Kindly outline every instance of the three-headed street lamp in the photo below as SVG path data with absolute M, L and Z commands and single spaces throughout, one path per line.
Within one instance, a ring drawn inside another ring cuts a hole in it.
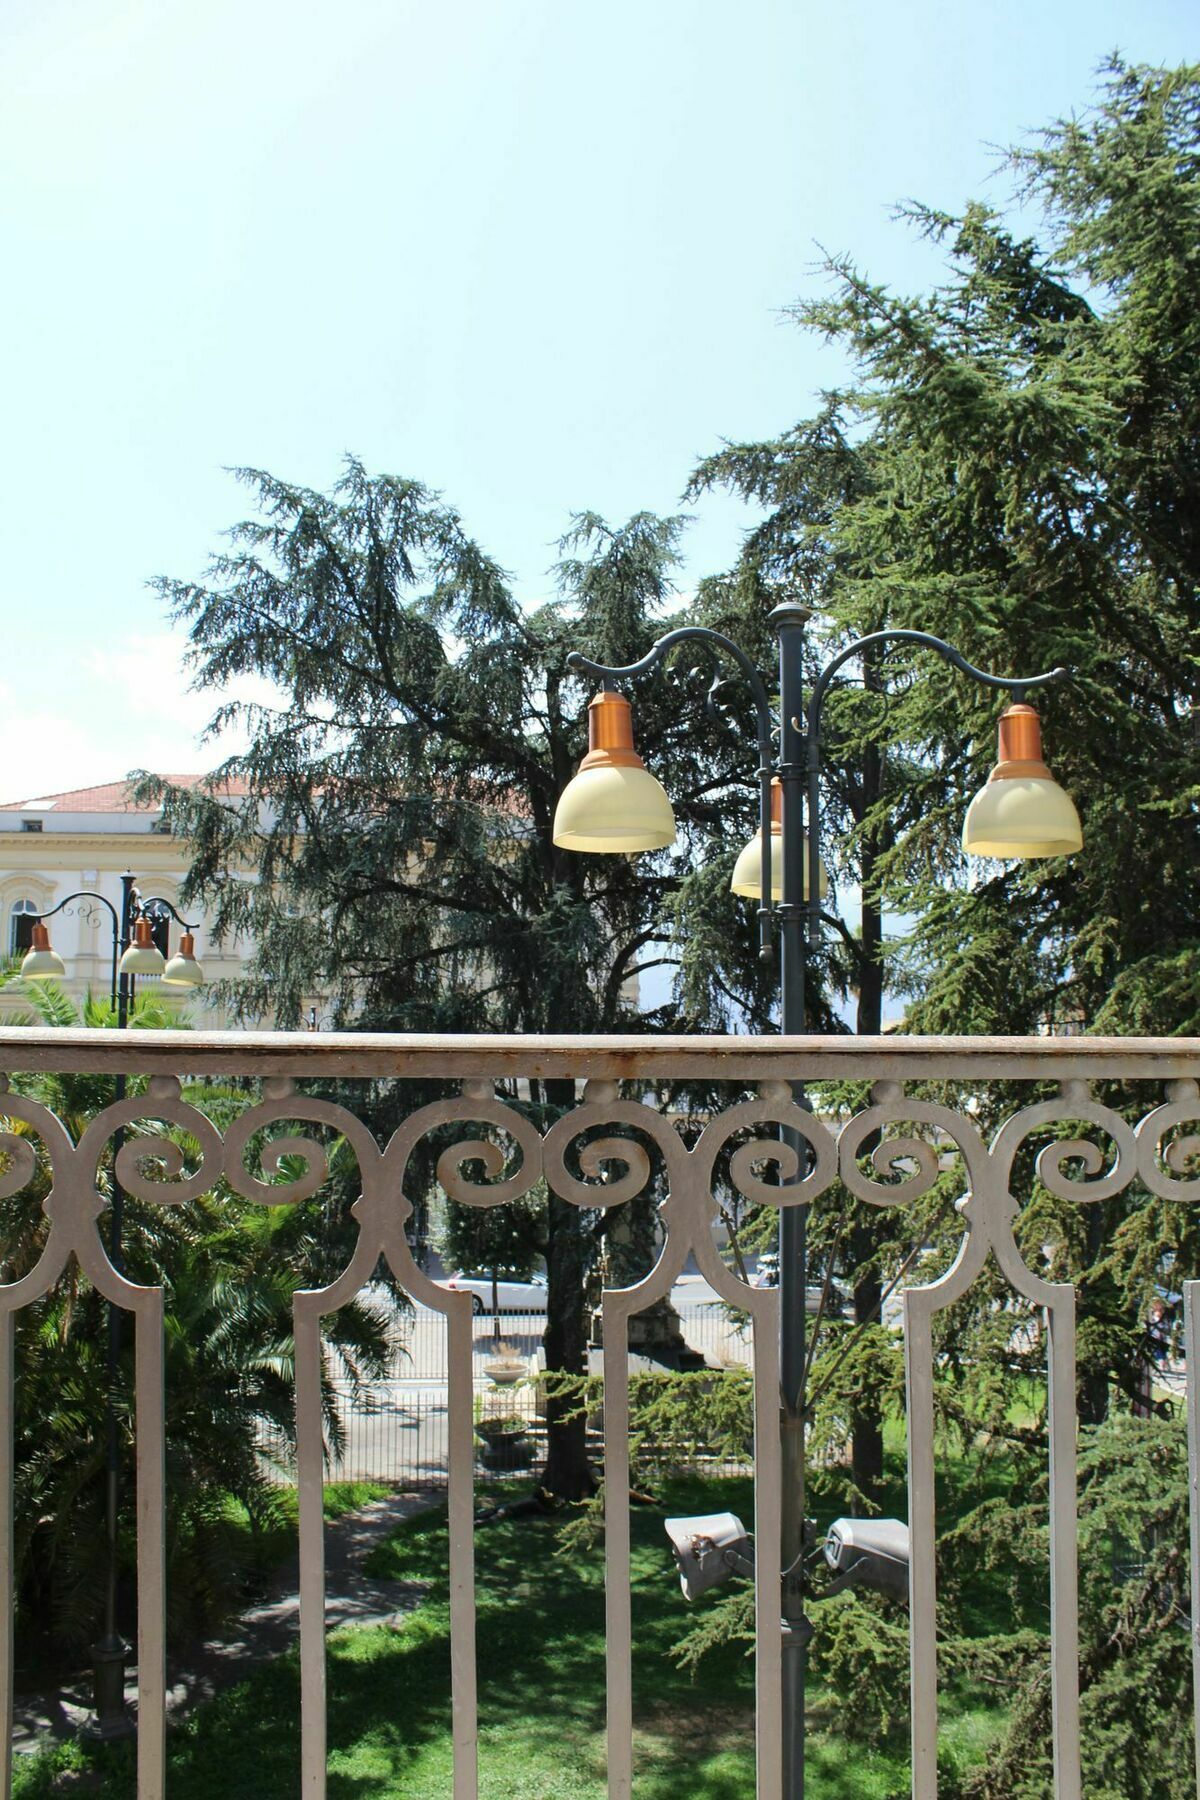
M 194 926 L 185 921 L 170 902 L 161 898 L 143 899 L 132 872 L 123 873 L 119 908 L 103 893 L 75 892 L 34 920 L 31 946 L 19 968 L 24 980 L 57 981 L 66 977 L 65 962 L 52 947 L 46 921 L 61 913 L 75 913 L 87 923 L 98 924 L 105 908 L 111 925 L 110 996 L 118 1028 L 126 1027 L 137 979 L 158 979 L 168 985 L 193 990 L 204 983 L 203 969 L 195 956 Z M 118 1530 L 120 1451 L 114 1399 L 119 1363 L 122 1322 L 121 1308 L 108 1304 L 106 1434 L 106 1506 L 105 1517 L 106 1573 L 103 1637 L 93 1648 L 93 1697 L 98 1737 L 108 1739 L 125 1736 L 133 1729 L 124 1698 L 127 1645 L 117 1626 Z M 114 1171 L 111 1186 L 109 1260 L 120 1275 L 123 1271 L 122 1241 L 124 1193 L 114 1169 L 125 1135 L 120 1127 L 113 1135 Z M 170 918 L 183 927 L 177 952 L 168 959 L 155 942 L 155 930 Z M 120 1073 L 115 1080 L 115 1097 L 118 1102 L 126 1096 L 126 1077 Z
M 963 825 L 962 846 L 966 854 L 1005 860 L 1065 856 L 1083 847 L 1078 813 L 1043 761 L 1039 718 L 1025 694 L 1069 677 L 1064 667 L 1024 679 L 995 676 L 973 666 L 952 646 L 924 631 L 901 629 L 872 632 L 837 651 L 819 675 L 806 702 L 803 689 L 805 630 L 812 612 L 800 603 L 785 602 L 770 613 L 779 637 L 779 705 L 777 722 L 766 683 L 748 655 L 726 635 L 705 626 L 689 626 L 668 632 L 637 662 L 621 667 L 603 666 L 574 651 L 567 659 L 572 670 L 598 678 L 602 686 L 589 705 L 589 750 L 558 802 L 553 834 L 557 846 L 581 852 L 627 854 L 667 848 L 676 836 L 670 799 L 634 749 L 630 704 L 612 683 L 645 674 L 684 643 L 702 644 L 731 660 L 744 676 L 754 703 L 758 749 L 759 829 L 737 858 L 731 886 L 735 892 L 758 900 L 759 954 L 771 957 L 772 920 L 778 919 L 781 962 L 781 1033 L 791 1036 L 805 1031 L 805 960 L 819 939 L 829 879 L 821 861 L 821 736 L 824 705 L 834 678 L 847 662 L 904 644 L 931 649 L 960 672 L 1011 697 L 999 720 L 999 755 L 988 782 L 970 803 Z M 795 1206 L 780 1211 L 779 1249 L 782 1487 L 783 1752 L 787 1800 L 803 1800 L 805 1648 L 811 1630 L 804 1611 L 804 1452 L 806 1348 L 807 1207 Z M 803 1139 L 782 1133 L 802 1160 L 807 1154 Z

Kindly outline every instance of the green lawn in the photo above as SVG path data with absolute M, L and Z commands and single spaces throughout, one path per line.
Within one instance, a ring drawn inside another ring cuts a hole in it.
M 476 1534 L 481 1800 L 602 1800 L 604 1789 L 603 1566 L 599 1548 L 583 1558 L 559 1556 L 561 1523 L 541 1517 L 484 1526 Z M 398 1628 L 348 1628 L 331 1637 L 329 1660 L 330 1800 L 438 1800 L 451 1794 L 448 1613 L 444 1508 L 405 1523 L 371 1558 L 372 1574 L 427 1584 L 425 1598 Z M 689 1621 L 661 1523 L 666 1511 L 707 1511 L 718 1505 L 752 1517 L 750 1483 L 681 1481 L 671 1484 L 658 1508 L 635 1508 L 632 1521 L 637 1800 L 742 1800 L 753 1793 L 753 1673 L 743 1646 L 727 1645 L 708 1658 L 695 1680 L 675 1667 L 668 1652 Z M 289 1800 L 299 1794 L 298 1675 L 294 1656 L 263 1666 L 247 1683 L 219 1697 L 171 1732 L 169 1790 L 173 1800 Z M 811 1746 L 809 1800 L 889 1800 L 908 1791 L 904 1744 L 862 1749 L 816 1735 Z M 18 1800 L 39 1800 L 55 1792 L 54 1768 L 88 1768 L 100 1777 L 100 1800 L 124 1800 L 131 1793 L 129 1749 L 94 1753 L 73 1747 L 18 1773 Z M 946 1748 L 968 1761 L 981 1753 L 996 1719 L 951 1706 L 946 1723 Z M 820 1689 L 810 1697 L 819 1716 Z

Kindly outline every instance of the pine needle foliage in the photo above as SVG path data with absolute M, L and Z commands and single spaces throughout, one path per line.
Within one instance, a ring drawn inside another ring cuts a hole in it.
M 727 892 L 731 856 L 755 822 L 754 762 L 743 700 L 714 720 L 702 706 L 709 677 L 647 680 L 635 694 L 638 747 L 673 795 L 681 842 L 674 852 L 633 859 L 569 854 L 552 844 L 554 808 L 584 751 L 590 689 L 566 668 L 572 648 L 610 665 L 633 661 L 687 613 L 672 589 L 682 521 L 639 513 L 617 528 L 588 511 L 575 517 L 559 547 L 554 597 L 534 608 L 518 605 L 500 568 L 468 535 L 456 512 L 417 481 L 369 473 L 352 458 L 328 495 L 250 469 L 240 473 L 257 504 L 199 583 L 164 579 L 157 585 L 173 616 L 188 627 L 196 686 L 219 695 L 231 679 L 251 675 L 268 684 L 263 701 L 219 705 L 211 732 L 237 723 L 251 741 L 196 790 L 143 778 L 193 855 L 183 898 L 209 907 L 218 935 L 246 934 L 256 949 L 233 1004 L 294 1026 L 312 994 L 327 996 L 333 1022 L 345 1028 L 397 1031 L 588 1032 L 728 1027 L 733 1018 L 767 1018 L 771 983 L 754 956 L 748 917 Z M 550 1368 L 583 1372 L 585 1285 L 607 1227 L 549 1196 L 544 1238 L 550 1289 L 546 1352 Z M 587 1485 L 581 1421 L 568 1428 L 551 1407 L 549 1482 L 570 1496 Z M 383 1130 L 414 1098 L 382 1086 L 345 1097 Z M 544 1128 L 574 1099 L 573 1084 L 535 1083 L 525 1103 Z M 697 878 L 720 828 L 722 877 Z M 666 999 L 639 1005 L 638 981 L 656 979 Z

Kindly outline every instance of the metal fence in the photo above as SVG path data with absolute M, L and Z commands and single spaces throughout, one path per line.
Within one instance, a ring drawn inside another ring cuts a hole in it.
M 147 1089 L 110 1105 L 76 1137 L 41 1103 L 10 1092 L 0 1116 L 20 1124 L 1 1144 L 0 1197 L 41 1194 L 48 1225 L 37 1262 L 0 1290 L 0 1609 L 12 1622 L 13 1315 L 51 1290 L 74 1258 L 87 1280 L 134 1319 L 138 1546 L 138 1800 L 165 1796 L 164 1292 L 130 1282 L 109 1262 L 100 1228 L 111 1158 L 123 1187 L 151 1207 L 211 1193 L 219 1179 L 252 1203 L 276 1207 L 316 1196 L 329 1173 L 321 1134 L 338 1133 L 358 1163 L 357 1245 L 343 1273 L 326 1287 L 294 1296 L 300 1572 L 301 1763 L 304 1800 L 323 1800 L 326 1790 L 322 1323 L 368 1285 L 382 1256 L 407 1294 L 445 1320 L 444 1411 L 409 1426 L 424 1456 L 447 1463 L 454 1800 L 477 1800 L 474 1544 L 476 1333 L 469 1297 L 439 1289 L 412 1262 L 404 1175 L 415 1147 L 432 1131 L 444 1142 L 436 1169 L 444 1192 L 465 1205 L 505 1205 L 544 1181 L 565 1201 L 590 1210 L 618 1205 L 644 1190 L 655 1166 L 665 1178 L 664 1239 L 657 1268 L 639 1286 L 603 1295 L 608 1796 L 630 1800 L 634 1764 L 630 1579 L 630 1322 L 669 1293 L 691 1257 L 716 1294 L 746 1312 L 754 1368 L 756 1797 L 777 1800 L 783 1790 L 781 1722 L 779 1293 L 743 1287 L 715 1254 L 714 1191 L 730 1182 L 746 1202 L 777 1207 L 818 1203 L 837 1181 L 870 1205 L 905 1208 L 933 1188 L 954 1145 L 961 1174 L 961 1250 L 949 1271 L 903 1294 L 910 1535 L 909 1621 L 913 1800 L 937 1796 L 938 1684 L 933 1322 L 994 1262 L 1012 1291 L 1043 1314 L 1049 1397 L 1051 1675 L 1055 1800 L 1080 1800 L 1074 1288 L 1044 1280 L 1024 1262 L 1013 1229 L 1033 1176 L 1026 1154 L 1034 1144 L 1040 1185 L 1065 1202 L 1093 1202 L 1133 1187 L 1169 1203 L 1200 1200 L 1200 1040 L 374 1038 L 369 1036 L 48 1031 L 0 1031 L 3 1067 L 149 1076 Z M 383 1146 L 350 1109 L 295 1091 L 294 1080 L 403 1079 L 462 1085 L 458 1094 L 415 1109 Z M 183 1074 L 259 1077 L 262 1098 L 222 1132 L 179 1092 Z M 688 1078 L 733 1090 L 693 1142 L 641 1095 Z M 577 1105 L 542 1134 L 493 1084 L 527 1078 L 583 1081 Z M 836 1131 L 793 1100 L 794 1081 L 869 1082 L 870 1099 Z M 1200 1383 L 1189 1383 L 1188 1416 L 1193 1471 L 1192 1617 L 1200 1619 Z M 989 1081 L 1037 1089 L 987 1141 L 973 1097 Z M 0 1695 L 12 1739 L 12 1625 L 0 1635 Z M 1190 1366 L 1200 1354 L 1200 1281 L 1185 1280 Z M 958 1104 L 906 1097 L 903 1083 L 957 1083 Z M 1129 1116 L 1093 1098 L 1091 1084 L 1142 1094 Z M 263 1132 L 277 1134 L 264 1170 Z M 5 1763 L 0 1800 L 12 1791 Z
M 445 1491 L 449 1474 L 447 1330 L 445 1317 L 420 1305 L 397 1315 L 391 1328 L 393 1373 L 387 1378 L 358 1384 L 334 1380 L 332 1390 L 340 1431 L 329 1438 L 325 1477 L 332 1481 L 368 1481 L 421 1492 Z M 499 1339 L 490 1314 L 474 1315 L 472 1354 L 476 1468 L 481 1478 L 502 1481 L 538 1475 L 546 1457 L 545 1404 L 539 1381 L 545 1314 L 503 1314 L 499 1317 Z M 753 1348 L 739 1311 L 716 1299 L 673 1308 L 692 1373 L 710 1372 L 713 1380 L 730 1371 L 753 1368 Z M 282 1484 L 295 1481 L 295 1459 L 286 1436 L 264 1424 L 259 1441 L 265 1473 Z M 745 1459 L 711 1453 L 693 1455 L 687 1463 L 714 1472 L 742 1471 Z M 488 1376 L 488 1366 L 498 1354 L 523 1365 L 521 1380 L 500 1385 Z M 602 1413 L 598 1404 L 589 1423 L 589 1440 L 597 1464 L 603 1459 Z M 507 1418 L 524 1422 L 524 1431 L 498 1434 L 513 1441 L 490 1445 L 488 1427 Z M 643 1356 L 635 1363 L 645 1374 L 672 1374 L 671 1365 Z M 599 1378 L 602 1350 L 590 1352 L 591 1372 Z

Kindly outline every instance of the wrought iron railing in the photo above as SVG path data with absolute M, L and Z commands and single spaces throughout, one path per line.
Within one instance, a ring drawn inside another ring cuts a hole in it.
M 1023 1261 L 1014 1232 L 1028 1147 L 1037 1141 L 1036 1179 L 1060 1200 L 1089 1203 L 1133 1186 L 1166 1200 L 1200 1200 L 1200 1043 L 1195 1040 L 458 1038 L 23 1029 L 0 1032 L 0 1066 L 19 1073 L 78 1072 L 148 1076 L 145 1090 L 108 1106 L 74 1138 L 48 1107 L 14 1090 L 1 1097 L 1 1137 L 0 1197 L 13 1199 L 48 1169 L 47 1229 L 36 1266 L 0 1290 L 0 1551 L 0 1606 L 12 1621 L 13 1315 L 50 1291 L 74 1257 L 86 1279 L 134 1319 L 138 1554 L 138 1799 L 165 1795 L 163 1290 L 131 1283 L 108 1261 L 102 1231 L 107 1163 L 119 1132 L 114 1176 L 148 1206 L 199 1197 L 222 1179 L 238 1196 L 271 1207 L 316 1196 L 329 1175 L 321 1134 L 337 1133 L 357 1159 L 356 1246 L 342 1274 L 327 1286 L 294 1296 L 301 1603 L 301 1739 L 304 1800 L 326 1792 L 321 1323 L 371 1281 L 382 1256 L 405 1293 L 445 1318 L 454 1797 L 472 1800 L 477 1790 L 473 1567 L 473 1325 L 470 1295 L 437 1287 L 412 1260 L 405 1169 L 429 1133 L 441 1133 L 436 1176 L 447 1195 L 469 1206 L 505 1205 L 541 1182 L 581 1208 L 615 1207 L 658 1179 L 664 1192 L 659 1260 L 643 1281 L 603 1295 L 609 1796 L 627 1800 L 633 1783 L 629 1506 L 628 1320 L 667 1295 L 690 1258 L 718 1294 L 748 1315 L 754 1367 L 757 1796 L 781 1796 L 779 1570 L 778 1292 L 741 1284 L 714 1248 L 714 1192 L 722 1182 L 755 1205 L 815 1203 L 838 1181 L 871 1206 L 905 1208 L 931 1190 L 955 1155 L 962 1172 L 962 1245 L 951 1269 L 903 1295 L 907 1392 L 913 1796 L 933 1800 L 937 1781 L 933 1322 L 994 1260 L 1015 1295 L 1043 1310 L 1048 1325 L 1051 1635 L 1055 1795 L 1080 1800 L 1074 1288 L 1044 1280 Z M 458 1093 L 417 1105 L 383 1144 L 349 1108 L 302 1092 L 294 1084 L 333 1080 L 457 1083 Z M 223 1133 L 181 1094 L 181 1077 L 254 1077 L 261 1095 Z M 647 1096 L 680 1081 L 725 1084 L 734 1097 L 689 1135 Z M 837 1129 L 794 1101 L 793 1082 L 868 1083 L 863 1104 Z M 576 1104 L 543 1132 L 517 1098 L 522 1082 L 576 1081 Z M 991 1082 L 1038 1088 L 988 1139 L 980 1132 L 978 1094 Z M 1193 1474 L 1192 1619 L 1200 1620 L 1196 1494 L 1200 1396 L 1190 1382 L 1188 1413 Z M 0 1632 L 0 1681 L 6 1742 L 12 1738 L 12 1627 Z M 1187 1281 L 1190 1367 L 1200 1358 L 1200 1281 Z M 1145 1096 L 1135 1114 L 1093 1098 L 1093 1083 Z M 905 1096 L 909 1084 L 953 1084 L 954 1102 Z M 799 1157 L 779 1133 L 808 1147 Z

